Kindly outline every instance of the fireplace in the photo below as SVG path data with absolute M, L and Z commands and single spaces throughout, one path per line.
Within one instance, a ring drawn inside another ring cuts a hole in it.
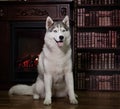
M 12 77 L 12 81 L 16 83 L 30 83 L 35 81 L 37 74 L 37 70 L 38 56 L 40 53 L 42 49 L 44 41 L 45 27 L 45 23 L 41 22 L 12 22 L 11 25 L 12 32 L 11 35 L 11 65 Z
M 70 20 L 73 21 L 73 14 L 72 16 L 73 10 L 73 1 L 71 0 L 60 0 L 62 1 L 56 0 L 27 0 L 27 2 L 15 1 L 17 2 L 7 2 L 9 1 L 4 2 L 0 2 L 0 15 L 1 13 L 0 20 L 0 44 L 1 44 L 0 48 L 1 54 L 0 52 L 1 61 L 1 65 L 0 63 L 1 68 L 0 85 L 0 89 L 8 89 L 15 84 L 20 83 L 27 83 L 28 84 L 35 81 L 37 74 L 36 66 L 37 62 L 37 57 L 40 52 L 41 52 L 44 40 L 45 26 L 45 22 L 46 18 L 48 15 L 53 19 L 57 21 L 58 20 L 62 20 L 65 16 L 66 15 L 70 16 Z

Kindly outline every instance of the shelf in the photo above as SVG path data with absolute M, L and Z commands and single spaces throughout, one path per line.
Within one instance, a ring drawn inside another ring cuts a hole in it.
M 77 27 L 77 31 L 81 31 L 82 28 L 82 30 L 84 29 L 104 29 L 102 28 L 107 29 L 109 30 L 110 29 L 114 30 L 115 29 L 120 29 L 120 25 L 118 26 L 83 26 Z M 101 30 L 103 31 L 105 30 Z
M 92 74 L 97 75 L 95 74 L 99 75 L 97 74 L 102 75 L 107 75 L 107 74 L 111 75 L 116 74 L 120 74 L 120 69 L 80 69 L 76 72 L 81 73 Z
M 97 53 L 95 52 L 100 53 L 102 52 L 107 53 L 120 53 L 120 48 L 77 48 L 77 52 L 92 52 L 92 53 L 94 52 Z
M 110 8 L 108 7 L 112 8 L 110 7 L 115 8 L 119 8 L 120 6 L 120 4 L 78 4 L 77 6 L 78 8 L 85 7 L 86 8 L 87 7 L 94 8 L 98 7 L 96 8 L 100 7 L 98 8 L 104 8 L 102 7 L 106 8 Z

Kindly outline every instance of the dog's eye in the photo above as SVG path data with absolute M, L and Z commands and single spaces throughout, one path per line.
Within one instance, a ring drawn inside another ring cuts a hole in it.
M 57 31 L 58 30 L 54 30 L 52 31 L 56 33 Z
M 62 32 L 65 32 L 65 30 L 62 30 Z

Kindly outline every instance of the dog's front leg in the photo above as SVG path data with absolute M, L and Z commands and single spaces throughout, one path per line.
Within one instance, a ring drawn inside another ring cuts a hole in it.
M 44 104 L 46 105 L 50 105 L 51 104 L 51 100 L 52 92 L 51 94 L 52 84 L 52 76 L 49 74 L 44 74 L 44 78 L 45 88 L 45 97 Z
M 72 72 L 69 72 L 65 74 L 65 79 L 68 90 L 68 93 L 71 105 L 72 104 L 78 104 L 78 102 L 75 96 L 74 89 L 73 76 Z

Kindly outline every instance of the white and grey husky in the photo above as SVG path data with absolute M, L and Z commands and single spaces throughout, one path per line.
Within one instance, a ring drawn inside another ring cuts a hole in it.
M 25 85 L 16 85 L 11 88 L 10 87 L 9 93 L 10 95 L 14 94 L 23 95 L 33 95 L 34 100 L 35 99 L 39 99 L 40 97 L 45 98 L 44 103 L 46 105 L 50 105 L 52 101 L 51 98 L 52 96 L 59 97 L 64 97 L 68 95 L 69 97 L 70 103 L 74 104 L 78 104 L 78 102 L 76 99 L 75 93 L 74 91 L 73 74 L 72 70 L 71 51 L 71 45 L 70 47 L 71 37 L 69 27 L 69 17 L 67 16 L 62 20 L 64 21 L 55 22 L 48 16 L 46 20 L 46 32 L 45 37 L 44 39 L 45 43 L 43 47 L 43 50 L 39 56 L 38 65 L 38 76 L 35 83 L 31 86 Z

